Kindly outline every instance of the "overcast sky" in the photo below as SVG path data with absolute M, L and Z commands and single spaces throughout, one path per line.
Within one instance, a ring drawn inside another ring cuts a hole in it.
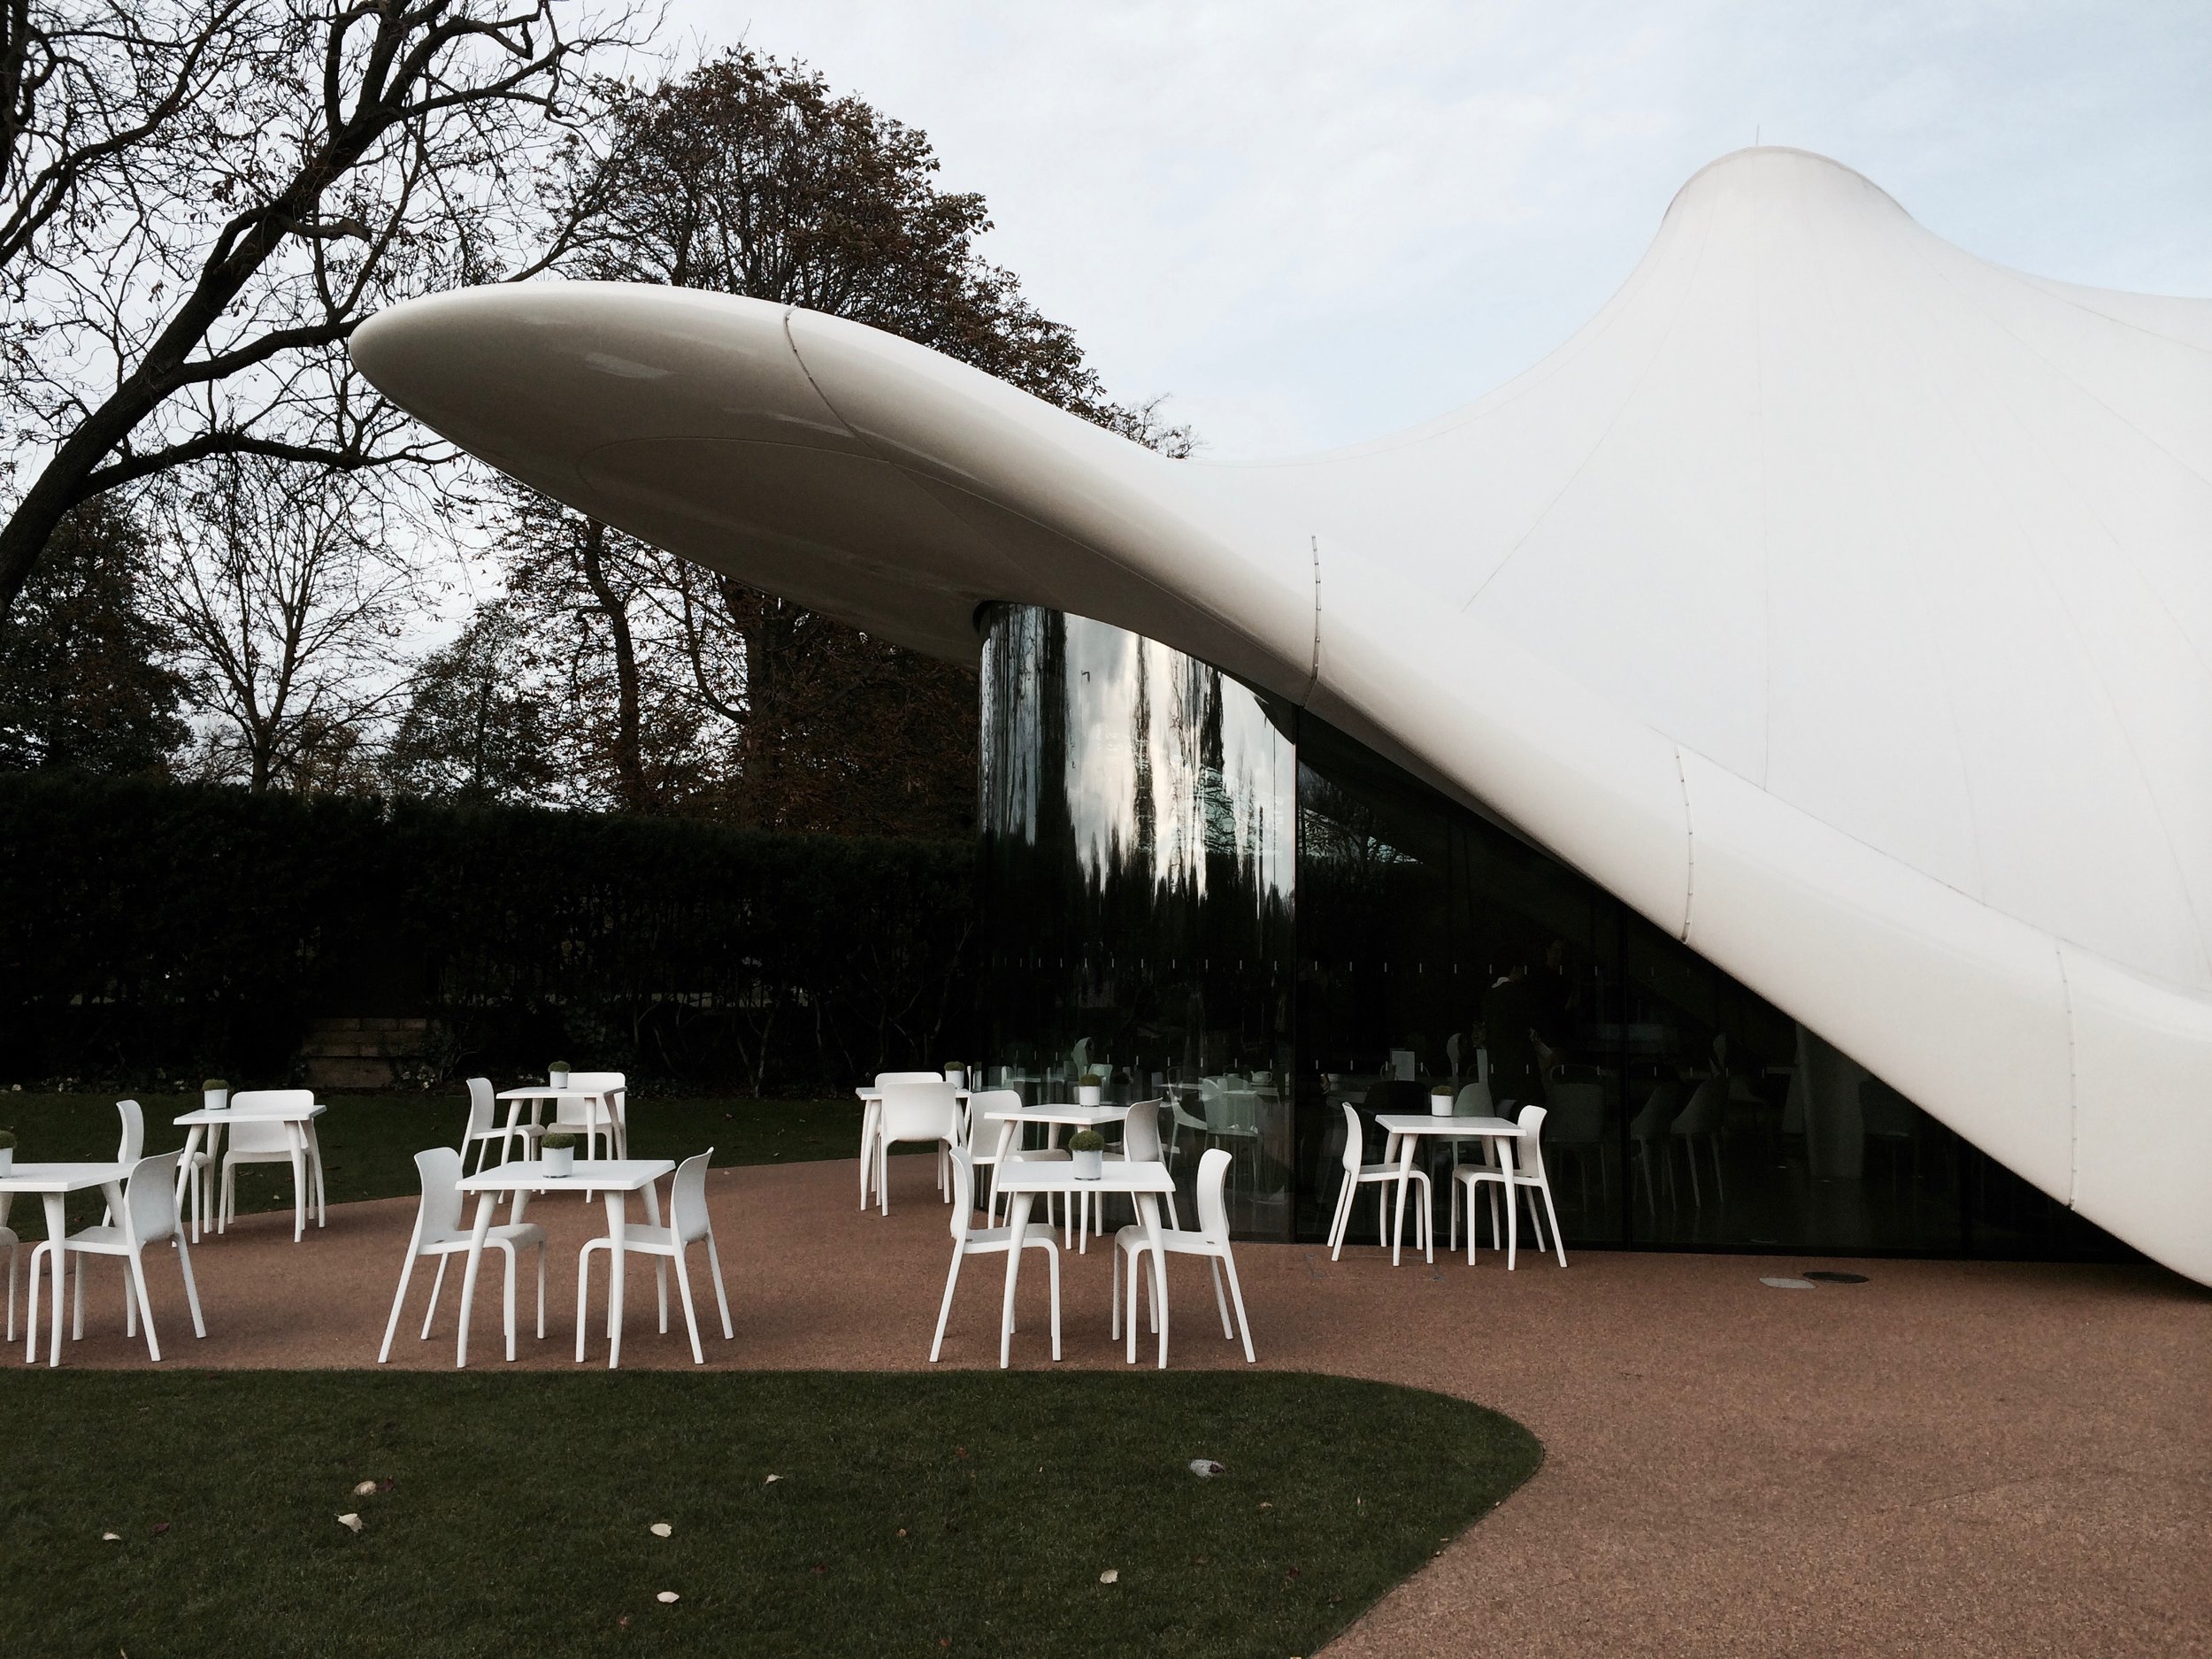
M 1115 396 L 1127 401 L 1166 392 L 1170 416 L 1197 426 L 1209 459 L 1290 454 L 1374 437 L 1470 401 L 1562 342 L 1628 274 L 1678 186 L 1708 160 L 1757 140 L 1816 150 L 1865 172 L 1925 225 L 1985 258 L 2075 282 L 2212 296 L 2212 4 L 2200 0 L 2106 0 L 2106 4 L 1848 4 L 1848 0 L 1676 0 L 1671 4 L 1443 4 L 1437 0 L 1094 0 L 1079 6 L 1045 0 L 675 0 L 671 30 L 800 58 L 935 141 L 945 188 L 984 192 L 997 222 L 987 252 L 1017 272 L 1046 314 L 1071 325 Z

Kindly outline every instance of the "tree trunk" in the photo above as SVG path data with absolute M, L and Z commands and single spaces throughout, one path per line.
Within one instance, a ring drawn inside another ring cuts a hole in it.
M 617 595 L 605 572 L 606 527 L 596 519 L 587 519 L 583 534 L 583 567 L 600 609 L 608 621 L 616 659 L 618 697 L 618 726 L 612 757 L 625 807 L 634 810 L 647 810 L 650 802 L 642 762 L 641 702 L 636 652 L 625 599 Z

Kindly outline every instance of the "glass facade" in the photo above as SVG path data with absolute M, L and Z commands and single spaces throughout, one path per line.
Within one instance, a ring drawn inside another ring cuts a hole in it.
M 1482 1082 L 1501 1110 L 1544 1103 L 1546 1158 L 1568 1244 L 2088 1257 L 2127 1252 L 1971 1148 L 1824 1040 L 1517 834 L 1452 801 L 1324 722 L 1163 646 L 1105 625 L 1035 608 L 998 607 L 988 617 L 982 683 L 980 803 L 987 968 L 982 1009 L 996 1076 L 1033 1100 L 1065 1099 L 1083 1072 L 1101 1074 L 1110 1100 L 1168 1099 L 1183 1179 L 1207 1145 L 1232 1152 L 1232 1221 L 1248 1238 L 1318 1239 L 1334 1204 L 1348 1101 L 1379 1156 L 1378 1110 L 1426 1110 L 1431 1085 Z M 1428 1141 L 1442 1202 L 1450 1143 Z

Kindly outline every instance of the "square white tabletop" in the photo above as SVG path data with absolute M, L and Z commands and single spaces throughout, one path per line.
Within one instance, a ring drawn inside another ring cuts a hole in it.
M 15 1162 L 8 1173 L 0 1175 L 0 1193 L 51 1194 L 72 1193 L 119 1182 L 128 1177 L 130 1166 L 117 1163 L 73 1162 L 70 1163 L 28 1163 Z
M 1523 1132 L 1514 1120 L 1494 1116 L 1460 1116 L 1429 1114 L 1378 1114 L 1373 1121 L 1387 1133 L 1394 1135 L 1502 1136 L 1517 1137 Z
M 234 1121 L 276 1122 L 299 1122 L 324 1114 L 328 1108 L 319 1102 L 302 1106 L 207 1109 L 204 1107 L 177 1116 L 171 1121 L 179 1126 L 217 1125 Z
M 1170 1194 L 1175 1190 L 1173 1179 L 1163 1163 L 1106 1161 L 1100 1177 L 1088 1179 L 1077 1176 L 1071 1161 L 1021 1161 L 1001 1166 L 996 1179 L 1001 1193 L 1041 1193 L 1085 1190 L 1124 1194 Z
M 1095 1127 L 1125 1121 L 1131 1109 L 1125 1105 L 1103 1105 L 1090 1107 L 1069 1104 L 1057 1104 L 987 1111 L 984 1115 L 987 1121 Z
M 498 1092 L 495 1098 L 506 1101 L 555 1099 L 597 1099 L 608 1094 L 626 1092 L 617 1088 L 593 1089 L 579 1088 L 566 1086 L 556 1087 L 548 1084 L 518 1087 Z
M 457 1185 L 462 1192 L 479 1194 L 518 1191 L 539 1193 L 565 1190 L 637 1191 L 673 1172 L 675 1163 L 666 1159 L 638 1160 L 576 1160 L 571 1175 L 549 1174 L 541 1160 L 511 1161 L 465 1179 Z

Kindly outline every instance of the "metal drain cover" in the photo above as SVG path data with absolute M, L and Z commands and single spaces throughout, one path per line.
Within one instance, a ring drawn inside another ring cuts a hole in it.
M 1845 1271 L 1822 1270 L 1807 1271 L 1803 1276 L 1807 1279 L 1824 1284 L 1861 1284 L 1869 1282 L 1866 1275 Z
M 1760 1281 L 1763 1286 L 1786 1290 L 1811 1290 L 1817 1287 L 1810 1279 L 1782 1276 L 1762 1277 Z

